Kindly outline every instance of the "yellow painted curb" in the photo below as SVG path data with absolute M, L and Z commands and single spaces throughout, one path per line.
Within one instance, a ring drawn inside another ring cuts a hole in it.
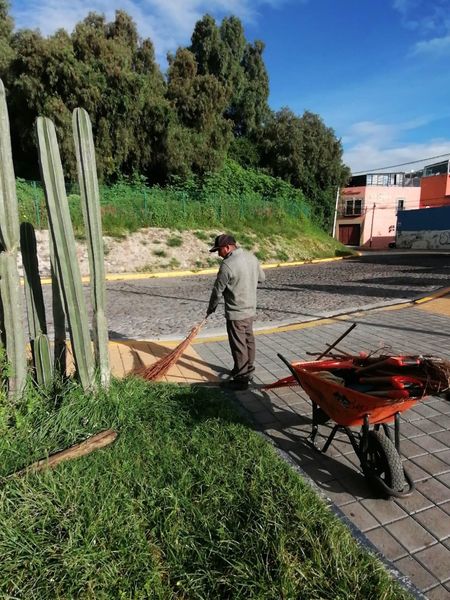
M 153 273 L 148 272 L 136 273 L 116 273 L 106 275 L 106 281 L 125 281 L 150 279 L 155 278 L 155 279 L 190 276 L 214 274 L 218 272 L 218 267 L 213 267 L 197 270 L 189 270 Z M 300 261 L 273 263 L 268 263 L 262 264 L 262 269 L 267 269 L 299 266 L 307 264 L 313 264 L 318 263 L 339 261 L 351 257 L 352 255 L 347 256 L 312 259 Z M 41 278 L 41 284 L 46 285 L 51 284 L 51 278 Z M 82 276 L 82 283 L 90 283 L 90 277 L 88 276 Z
M 414 301 L 414 304 L 420 304 L 431 301 L 446 295 L 450 293 L 450 287 L 446 287 L 441 289 L 434 293 Z

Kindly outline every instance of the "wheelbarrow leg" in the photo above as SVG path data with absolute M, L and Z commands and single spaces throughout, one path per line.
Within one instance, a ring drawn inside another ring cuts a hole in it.
M 311 433 L 309 437 L 311 443 L 315 448 L 315 439 L 317 435 L 318 431 L 318 420 L 317 416 L 318 408 L 317 404 L 314 402 L 312 402 L 312 428 Z

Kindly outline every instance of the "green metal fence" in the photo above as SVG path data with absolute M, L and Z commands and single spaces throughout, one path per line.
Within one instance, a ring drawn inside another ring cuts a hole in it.
M 205 193 L 199 190 L 188 193 L 185 189 L 173 187 L 161 188 L 157 186 L 150 187 L 140 184 L 119 183 L 111 186 L 100 185 L 100 199 L 105 233 L 115 235 L 145 227 L 174 227 L 182 229 L 196 227 L 232 226 L 239 223 L 251 225 L 255 223 L 280 222 L 287 218 L 296 219 L 310 218 L 311 212 L 309 206 L 298 199 L 284 197 L 271 199 L 263 198 L 259 193 L 225 194 L 209 190 Z M 48 227 L 43 187 L 40 182 L 17 179 L 17 186 L 20 216 L 22 220 L 31 222 L 39 229 Z M 66 187 L 75 233 L 82 235 L 84 229 L 79 198 L 79 187 L 77 183 L 67 183 Z

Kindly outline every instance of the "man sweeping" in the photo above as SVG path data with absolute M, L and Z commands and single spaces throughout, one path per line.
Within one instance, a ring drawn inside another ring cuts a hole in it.
M 218 252 L 219 256 L 223 259 L 212 291 L 207 312 L 207 316 L 215 312 L 221 296 L 224 297 L 228 338 L 234 363 L 231 373 L 232 378 L 224 384 L 234 390 L 243 390 L 247 389 L 255 369 L 254 365 L 255 353 L 255 341 L 253 331 L 253 324 L 256 313 L 256 306 L 257 284 L 265 281 L 265 275 L 256 257 L 251 253 L 237 246 L 236 240 L 231 235 L 221 234 L 215 238 L 215 243 L 209 252 Z

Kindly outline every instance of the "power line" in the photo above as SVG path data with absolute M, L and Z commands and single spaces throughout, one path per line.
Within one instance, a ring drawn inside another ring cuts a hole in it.
M 383 167 L 356 172 L 352 172 L 352 176 L 355 175 L 371 173 L 377 171 L 382 171 L 384 170 L 412 164 L 416 164 L 422 162 L 441 158 L 450 156 L 450 151 L 449 153 L 438 155 L 417 160 Z

